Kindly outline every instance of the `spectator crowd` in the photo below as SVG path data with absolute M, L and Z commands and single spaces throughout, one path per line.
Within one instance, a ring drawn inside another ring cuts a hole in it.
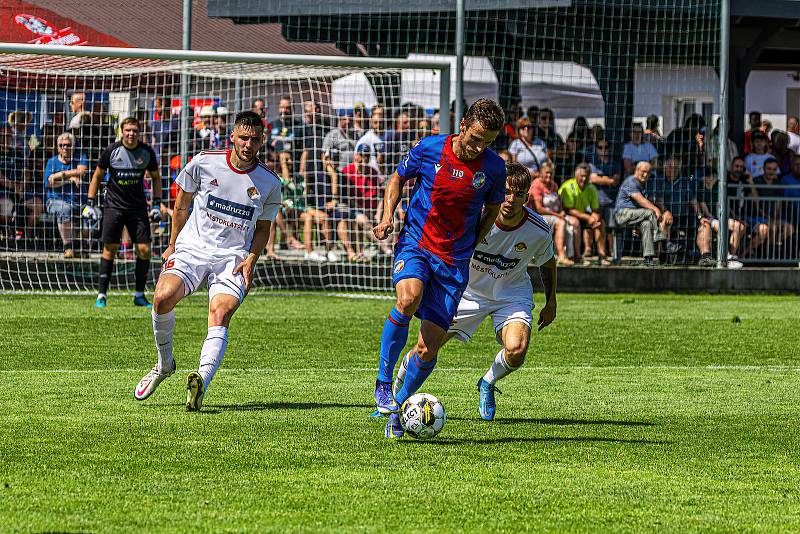
M 605 267 L 620 257 L 621 248 L 652 266 L 666 260 L 712 266 L 714 239 L 720 230 L 718 185 L 719 140 L 700 115 L 689 116 L 681 127 L 663 135 L 656 115 L 630 125 L 621 147 L 613 144 L 601 126 L 578 116 L 565 139 L 556 130 L 553 110 L 514 107 L 494 147 L 505 160 L 521 162 L 534 177 L 527 206 L 544 216 L 553 230 L 557 259 L 562 266 L 595 262 Z M 267 138 L 261 157 L 283 182 L 283 205 L 267 247 L 267 256 L 277 261 L 292 256 L 318 262 L 337 261 L 367 262 L 378 255 L 392 255 L 393 240 L 376 241 L 370 229 L 382 217 L 383 186 L 406 152 L 421 138 L 439 132 L 439 111 L 429 115 L 420 107 L 409 103 L 393 109 L 356 103 L 353 108 L 324 114 L 318 101 L 297 101 L 287 96 L 280 98 L 273 117 L 265 98 L 253 99 L 251 109 L 262 117 Z M 77 91 L 70 96 L 64 111 L 52 113 L 46 125 L 35 124 L 29 110 L 12 111 L 0 131 L 0 248 L 50 250 L 58 242 L 66 259 L 91 249 L 97 230 L 79 217 L 90 175 L 101 153 L 118 135 L 103 102 L 89 103 L 85 94 Z M 727 187 L 730 210 L 726 223 L 729 237 L 728 267 L 741 267 L 740 258 L 758 261 L 778 254 L 795 254 L 800 192 L 800 119 L 789 117 L 786 131 L 775 130 L 754 111 L 741 148 L 728 140 Z M 151 145 L 172 182 L 170 199 L 175 197 L 174 179 L 180 169 L 180 119 L 168 99 L 155 97 L 138 117 L 143 126 L 143 141 Z M 190 155 L 203 150 L 229 148 L 229 110 L 218 103 L 200 105 L 188 137 Z M 402 225 L 404 201 L 395 219 Z M 408 182 L 404 194 L 407 199 L 414 184 Z M 167 221 L 155 233 L 168 231 Z

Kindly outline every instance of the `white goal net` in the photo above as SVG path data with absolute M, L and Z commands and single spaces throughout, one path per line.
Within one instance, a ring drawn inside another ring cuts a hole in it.
M 229 133 L 237 112 L 253 109 L 262 115 L 267 139 L 260 156 L 283 181 L 283 206 L 273 236 L 258 265 L 256 286 L 265 288 L 351 290 L 389 289 L 392 241 L 376 242 L 369 231 L 379 215 L 384 183 L 406 151 L 421 137 L 449 130 L 449 113 L 438 114 L 449 102 L 449 65 L 435 62 L 373 61 L 350 58 L 293 57 L 55 47 L 45 52 L 22 45 L 0 45 L 0 291 L 63 290 L 89 291 L 95 289 L 101 248 L 99 223 L 80 219 L 91 176 L 103 151 L 119 138 L 119 123 L 127 116 L 139 119 L 142 142 L 150 145 L 157 154 L 164 198 L 172 205 L 176 192 L 175 177 L 187 160 L 201 151 L 230 149 Z M 124 233 L 110 289 L 133 289 L 135 247 Z M 168 216 L 151 224 L 153 256 L 149 287 L 155 282 L 160 264 L 160 255 L 169 243 L 170 223 Z M 151 176 L 145 179 L 146 193 L 152 189 Z

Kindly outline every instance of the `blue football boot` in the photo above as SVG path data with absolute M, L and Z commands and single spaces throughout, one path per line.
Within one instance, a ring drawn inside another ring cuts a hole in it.
M 404 431 L 400 423 L 400 419 L 398 413 L 391 413 L 387 422 L 385 429 L 385 437 L 388 439 L 393 439 L 402 438 L 404 434 Z
M 141 295 L 143 296 L 135 296 L 133 302 L 135 306 L 150 308 L 152 308 L 152 304 L 147 300 L 145 296 Z
M 107 304 L 106 299 L 106 297 L 98 296 L 95 303 L 95 307 L 98 308 L 105 308 Z
M 371 413 L 369 417 L 372 418 L 380 418 L 382 419 L 387 417 L 387 415 L 381 413 L 376 409 Z
M 494 420 L 496 408 L 495 393 L 503 393 L 493 385 L 491 385 L 482 378 L 478 381 L 477 385 L 479 392 L 479 413 L 482 419 L 489 421 Z
M 374 395 L 377 411 L 383 414 L 388 414 L 397 412 L 400 408 L 394 398 L 392 391 L 392 383 L 388 382 L 376 381 L 376 385 Z

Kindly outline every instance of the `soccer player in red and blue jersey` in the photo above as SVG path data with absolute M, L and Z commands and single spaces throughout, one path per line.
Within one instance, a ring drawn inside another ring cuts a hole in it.
M 457 135 L 438 135 L 425 138 L 412 148 L 388 182 L 384 200 L 383 220 L 372 230 L 379 241 L 390 235 L 394 224 L 393 218 L 405 181 L 415 179 L 403 227 L 395 249 L 393 276 L 397 299 L 383 327 L 379 367 L 374 396 L 378 413 L 390 414 L 386 429 L 386 438 L 402 436 L 397 412 L 404 399 L 404 389 L 395 397 L 392 392 L 392 380 L 395 364 L 407 341 L 409 323 L 414 314 L 422 321 L 419 335 L 405 379 L 409 391 L 415 391 L 430 374 L 435 365 L 438 351 L 446 339 L 447 332 L 469 278 L 469 262 L 476 245 L 489 231 L 497 216 L 505 195 L 506 170 L 504 161 L 487 146 L 495 140 L 504 123 L 504 113 L 498 104 L 488 99 L 481 99 L 472 104 L 463 118 Z

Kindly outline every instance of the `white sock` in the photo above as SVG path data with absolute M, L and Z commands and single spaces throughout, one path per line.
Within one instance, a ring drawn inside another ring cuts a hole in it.
M 175 323 L 175 312 L 174 309 L 168 313 L 159 315 L 152 311 L 152 319 L 154 336 L 158 352 L 158 366 L 159 370 L 172 368 L 174 366 L 173 351 L 173 335 Z
M 204 381 L 205 390 L 207 389 L 224 356 L 227 344 L 228 328 L 221 326 L 209 327 L 207 337 L 203 345 L 200 358 L 199 372 Z
M 106 293 L 98 293 L 97 298 L 107 298 Z
M 501 349 L 497 354 L 492 364 L 485 374 L 483 378 L 489 385 L 494 385 L 498 381 L 518 368 L 516 367 L 512 367 L 506 362 L 504 349 Z

